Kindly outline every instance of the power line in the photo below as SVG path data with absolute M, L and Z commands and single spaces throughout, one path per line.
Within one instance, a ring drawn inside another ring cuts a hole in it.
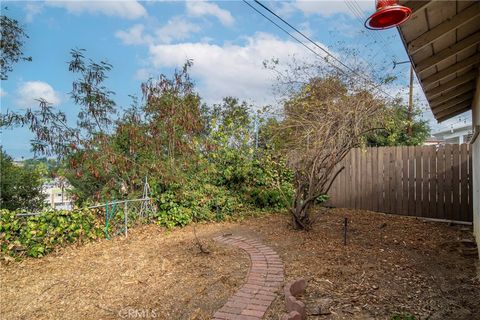
M 245 0 L 242 1 L 245 2 L 245 3 L 269 21 L 287 34 L 291 37 L 308 50 L 321 59 L 332 65 L 335 68 L 340 71 L 340 72 L 345 73 L 345 71 L 339 67 L 331 63 L 326 60 L 326 57 L 321 56 L 320 54 L 308 46 L 303 42 L 289 32 L 285 29 L 260 11 Z
M 375 54 L 371 59 L 372 62 L 378 55 L 386 50 L 392 56 L 393 60 L 397 60 L 397 55 L 392 51 L 388 42 L 382 35 L 381 33 L 377 32 L 366 32 L 366 35 L 372 40 L 374 45 L 375 43 L 379 48 Z M 343 0 L 348 8 L 357 19 L 362 27 L 363 29 L 365 20 L 367 19 L 363 11 L 360 6 L 356 0 Z M 397 73 L 395 76 L 399 75 Z M 371 62 L 368 63 L 371 65 Z
M 343 66 L 349 70 L 353 72 L 356 72 L 348 66 L 346 65 L 340 60 L 334 56 L 327 50 L 319 45 L 314 41 L 307 36 L 298 29 L 292 25 L 287 21 L 278 15 L 276 13 L 266 6 L 259 1 L 258 0 L 254 0 L 255 4 L 256 3 L 262 7 L 280 20 L 294 30 L 304 38 L 307 40 L 326 54 Z M 246 0 L 243 1 L 246 2 Z
M 278 15 L 272 10 L 257 0 L 253 1 L 263 8 L 299 34 L 309 42 L 322 51 L 327 55 L 344 67 L 354 74 L 362 78 L 368 82 L 372 85 L 374 89 L 378 89 L 380 91 L 393 99 L 394 97 L 385 91 L 379 88 L 379 85 L 375 84 L 371 80 L 350 67 L 344 63 L 332 54 L 327 50 L 311 39 L 302 32 L 287 21 Z M 276 23 L 253 6 L 245 0 L 242 1 L 271 22 L 276 26 L 307 48 L 312 52 L 319 56 L 319 54 L 306 45 L 301 41 Z M 325 58 L 325 61 L 344 73 L 346 73 L 345 71 L 332 63 Z
M 326 59 L 317 52 L 308 46 L 303 42 L 288 31 L 271 19 L 260 11 L 245 0 L 242 1 L 245 3 L 250 7 L 269 21 L 284 32 L 295 40 L 304 47 L 317 56 L 322 59 Z M 343 71 L 337 66 L 333 66 L 341 71 Z
M 358 14 L 354 9 L 350 3 L 350 2 L 346 0 L 345 3 L 348 8 L 362 25 L 363 25 L 363 22 L 361 18 Z M 375 75 L 375 69 L 373 66 L 372 62 L 367 59 L 364 59 L 368 65 L 369 65 Z M 376 42 L 376 40 L 373 41 Z
M 393 53 L 390 49 L 389 43 L 384 38 L 382 33 L 378 32 L 367 32 L 367 34 L 377 39 L 378 43 L 378 44 L 383 43 L 384 43 L 384 47 L 381 49 L 386 48 L 388 52 L 389 51 L 392 55 L 394 59 L 397 59 L 396 54 Z M 354 7 L 356 7 L 356 9 L 360 16 L 362 21 L 361 22 L 362 27 L 364 26 L 364 22 L 367 18 L 364 13 L 357 1 L 358 0 L 351 0 L 353 8 Z M 344 0 L 347 1 L 349 0 Z

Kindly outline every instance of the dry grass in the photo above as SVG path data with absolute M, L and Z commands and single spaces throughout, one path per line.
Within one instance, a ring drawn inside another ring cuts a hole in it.
M 259 238 L 276 250 L 284 260 L 287 280 L 305 276 L 308 283 L 307 291 L 302 298 L 311 314 L 321 299 L 330 299 L 329 315 L 318 316 L 310 315 L 308 319 L 389 319 L 394 313 L 412 313 L 419 319 L 473 319 L 480 314 L 480 286 L 475 274 L 476 258 L 462 253 L 460 239 L 472 237 L 468 229 L 438 223 L 424 222 L 410 218 L 356 211 L 335 209 L 319 215 L 319 219 L 311 233 L 294 231 L 288 226 L 289 218 L 281 213 L 246 219 L 242 222 L 200 225 L 196 227 L 198 236 L 206 245 L 211 254 L 202 254 L 196 245 L 193 229 L 189 227 L 169 233 L 154 225 L 133 229 L 127 240 L 121 236 L 110 241 L 104 240 L 79 247 L 69 247 L 42 259 L 30 259 L 1 266 L 1 319 L 115 319 L 127 315 L 128 310 L 148 312 L 160 319 L 208 319 L 244 281 L 249 264 L 248 258 L 242 251 L 212 242 L 211 238 L 221 233 L 235 233 Z M 277 319 L 284 309 L 281 293 L 268 312 L 266 319 Z M 348 246 L 343 245 L 343 219 L 349 217 L 350 225 Z
M 250 265 L 248 258 L 244 253 L 233 248 L 215 246 L 211 240 L 206 243 L 210 250 L 208 255 L 200 253 L 195 244 L 192 229 L 188 228 L 167 233 L 158 227 L 151 225 L 131 230 L 128 239 L 118 237 L 110 241 L 104 240 L 78 248 L 70 247 L 57 254 L 41 259 L 28 259 L 20 263 L 9 264 L 1 270 L 2 304 L 2 319 L 116 319 L 126 314 L 131 310 L 155 314 L 162 319 L 209 319 L 211 314 L 220 307 L 242 282 Z M 202 236 L 209 238 L 214 226 L 210 225 L 203 228 Z

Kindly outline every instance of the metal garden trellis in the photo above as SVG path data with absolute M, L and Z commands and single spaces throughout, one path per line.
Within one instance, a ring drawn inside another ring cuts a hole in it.
M 88 207 L 88 209 L 94 209 L 105 208 L 105 235 L 107 239 L 110 239 L 109 228 L 112 226 L 113 218 L 121 211 L 117 208 L 123 204 L 123 227 L 117 233 L 117 234 L 123 231 L 126 237 L 128 237 L 128 215 L 129 213 L 128 204 L 137 203 L 141 203 L 140 209 L 138 213 L 138 217 L 144 218 L 146 213 L 153 211 L 153 206 L 151 202 L 152 199 L 149 197 L 136 199 L 115 201 L 108 201 L 104 204 L 92 206 Z

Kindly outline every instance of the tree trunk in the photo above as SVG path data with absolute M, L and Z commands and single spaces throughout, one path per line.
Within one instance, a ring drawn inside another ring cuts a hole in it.
M 292 215 L 292 224 L 294 229 L 301 230 L 310 230 L 312 226 L 312 221 L 310 217 L 310 213 L 312 206 L 313 208 L 314 201 L 310 200 L 306 204 L 304 199 L 299 199 L 298 196 L 295 200 L 295 206 L 291 209 Z

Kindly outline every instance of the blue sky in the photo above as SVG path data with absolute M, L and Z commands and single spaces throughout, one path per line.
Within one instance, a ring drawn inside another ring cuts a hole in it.
M 191 1 L 185 2 L 141 1 L 3 1 L 2 6 L 8 6 L 7 15 L 16 19 L 23 25 L 29 37 L 23 51 L 34 59 L 16 64 L 7 81 L 1 81 L 1 112 L 35 106 L 34 99 L 42 97 L 66 113 L 70 121 L 74 122 L 77 110 L 68 95 L 74 76 L 68 72 L 67 62 L 71 48 L 87 49 L 87 56 L 96 60 L 105 59 L 114 66 L 106 85 L 116 93 L 115 100 L 120 107 L 127 107 L 130 102 L 129 95 L 139 95 L 141 82 L 149 77 L 163 73 L 170 74 L 175 67 L 180 67 L 187 58 L 194 59 L 192 74 L 204 102 L 213 103 L 228 95 L 236 96 L 258 106 L 275 102 L 272 89 L 273 75 L 262 67 L 264 59 L 279 58 L 281 62 L 288 62 L 292 55 L 306 61 L 313 61 L 317 58 L 241 1 Z M 399 79 L 385 91 L 405 96 L 408 82 L 408 65 L 404 64 L 392 71 L 392 61 L 406 61 L 407 57 L 396 30 L 368 31 L 363 26 L 363 21 L 373 10 L 375 1 L 320 1 L 278 1 L 265 3 L 320 44 L 336 54 L 339 46 L 357 49 L 364 60 L 372 66 L 376 74 L 394 72 Z M 1 142 L 6 151 L 15 158 L 32 156 L 29 143 L 31 135 L 25 128 L 2 131 Z M 468 120 L 468 116 L 463 115 L 437 126 L 427 109 L 424 115 L 435 129 Z M 415 88 L 418 104 L 425 100 L 417 83 Z

